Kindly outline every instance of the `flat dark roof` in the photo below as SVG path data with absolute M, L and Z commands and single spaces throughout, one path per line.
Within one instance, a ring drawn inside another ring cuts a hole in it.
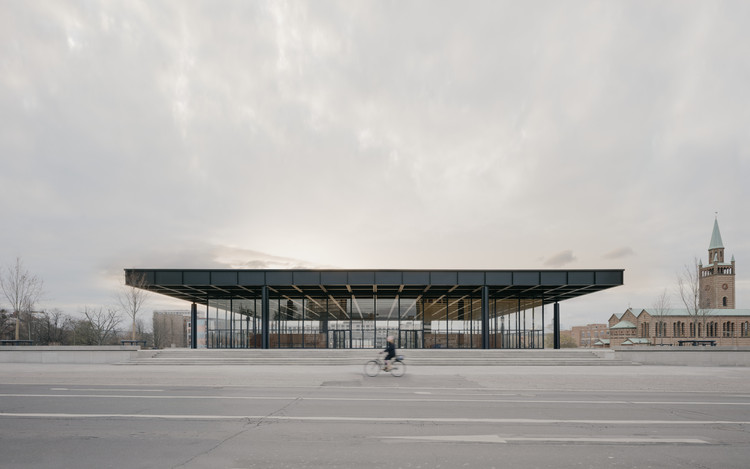
M 268 269 L 231 269 L 211 270 L 189 269 L 125 269 L 127 285 L 132 285 L 138 276 L 143 276 L 147 290 L 190 302 L 206 304 L 208 298 L 261 298 L 262 287 L 267 286 L 271 296 L 305 297 L 351 296 L 370 297 L 375 295 L 387 297 L 426 297 L 480 295 L 483 286 L 487 286 L 490 299 L 523 298 L 543 298 L 545 303 L 565 300 L 623 285 L 624 269 L 594 270 L 339 270 L 325 269 L 321 270 L 303 269 L 290 270 Z

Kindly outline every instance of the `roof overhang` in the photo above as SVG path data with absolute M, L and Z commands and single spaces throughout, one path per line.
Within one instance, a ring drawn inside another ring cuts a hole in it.
M 271 297 L 310 298 L 341 297 L 374 297 L 437 298 L 444 295 L 453 297 L 470 296 L 481 297 L 482 287 L 487 286 L 490 299 L 534 299 L 549 303 L 561 301 L 623 285 L 624 270 L 441 270 L 277 270 L 224 269 L 220 270 L 176 269 L 125 269 L 126 284 L 179 299 L 205 305 L 209 299 L 225 298 L 254 299 L 262 297 L 262 287 L 267 286 Z

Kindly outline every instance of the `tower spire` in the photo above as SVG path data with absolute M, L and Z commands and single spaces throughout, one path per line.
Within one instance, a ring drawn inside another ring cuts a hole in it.
M 723 248 L 723 244 L 718 224 L 718 220 L 716 216 L 714 224 L 712 235 L 709 248 L 708 249 L 710 250 Z
M 701 308 L 735 309 L 735 262 L 725 263 L 724 256 L 724 248 L 718 224 L 718 213 L 716 213 L 709 250 L 708 265 L 699 267 L 699 303 Z

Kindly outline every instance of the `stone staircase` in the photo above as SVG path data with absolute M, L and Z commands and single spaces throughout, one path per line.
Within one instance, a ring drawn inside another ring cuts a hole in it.
M 377 355 L 377 351 L 366 349 L 184 349 L 174 348 L 159 350 L 140 350 L 134 358 L 121 364 L 136 365 L 270 365 L 276 366 L 291 365 L 360 365 Z M 398 353 L 403 355 L 408 366 L 591 366 L 634 365 L 634 363 L 615 359 L 614 352 L 609 350 L 575 349 L 510 350 L 442 349 L 401 349 Z

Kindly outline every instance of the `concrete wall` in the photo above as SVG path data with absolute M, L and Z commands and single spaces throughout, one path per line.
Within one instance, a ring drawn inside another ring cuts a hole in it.
M 136 357 L 139 349 L 137 346 L 1 346 L 0 351 L 0 363 L 54 363 L 77 364 L 103 364 L 124 362 Z
M 620 360 L 629 361 L 649 365 L 707 366 L 750 366 L 750 347 L 646 347 L 632 346 L 634 347 L 624 347 L 615 349 L 615 357 Z

